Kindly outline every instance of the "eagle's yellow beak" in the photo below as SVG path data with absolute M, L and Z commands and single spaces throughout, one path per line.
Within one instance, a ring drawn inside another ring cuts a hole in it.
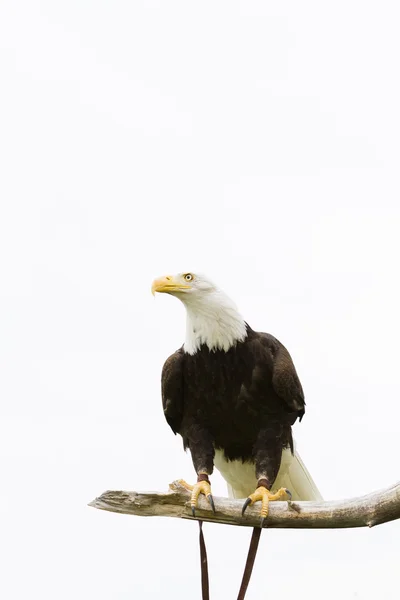
M 162 293 L 167 293 L 176 292 L 187 289 L 190 289 L 191 286 L 184 283 L 174 276 L 168 275 L 155 279 L 152 284 L 151 291 L 153 295 L 157 292 Z

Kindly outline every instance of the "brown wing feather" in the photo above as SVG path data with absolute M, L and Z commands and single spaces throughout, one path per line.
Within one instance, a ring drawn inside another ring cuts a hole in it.
M 268 347 L 272 354 L 273 360 L 272 383 L 276 393 L 285 403 L 289 408 L 294 411 L 301 420 L 305 411 L 305 402 L 303 390 L 290 354 L 284 346 L 275 338 L 272 335 L 261 333 L 260 338 L 264 346 Z
M 162 388 L 162 403 L 166 420 L 175 434 L 180 431 L 183 413 L 183 352 L 180 348 L 166 360 L 163 367 L 161 380 Z

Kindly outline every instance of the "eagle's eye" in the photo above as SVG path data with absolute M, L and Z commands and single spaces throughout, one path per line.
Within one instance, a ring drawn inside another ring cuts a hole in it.
M 188 282 L 192 281 L 193 279 L 193 275 L 189 273 L 188 273 L 184 275 L 184 279 Z

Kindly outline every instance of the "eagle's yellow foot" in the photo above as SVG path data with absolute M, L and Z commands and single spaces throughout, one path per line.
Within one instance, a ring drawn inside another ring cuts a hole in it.
M 213 498 L 211 492 L 211 488 L 209 480 L 203 475 L 199 475 L 199 481 L 195 485 L 191 485 L 183 480 L 179 480 L 179 483 L 188 490 L 192 492 L 190 501 L 192 513 L 193 517 L 195 517 L 195 509 L 197 505 L 197 501 L 200 494 L 203 493 L 206 497 L 209 502 L 214 513 L 215 513 L 215 507 Z
M 260 527 L 262 528 L 264 524 L 266 517 L 268 516 L 269 504 L 270 501 L 286 500 L 286 501 L 290 502 L 292 496 L 290 491 L 285 488 L 280 488 L 276 493 L 272 494 L 264 485 L 260 485 L 253 494 L 248 497 L 245 502 L 242 509 L 242 516 L 243 516 L 248 506 L 258 501 L 262 501 L 261 514 Z

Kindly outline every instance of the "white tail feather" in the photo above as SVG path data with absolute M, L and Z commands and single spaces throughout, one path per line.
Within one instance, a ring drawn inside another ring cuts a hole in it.
M 274 487 L 276 489 L 283 487 L 289 489 L 292 494 L 292 500 L 315 501 L 322 501 L 323 498 L 301 458 L 296 451 L 290 462 L 286 471 L 280 471 L 275 482 Z
M 282 454 L 281 466 L 277 477 L 271 491 L 275 491 L 282 487 L 289 489 L 292 494 L 292 499 L 297 501 L 301 500 L 318 501 L 323 499 L 311 476 L 297 452 L 292 455 L 289 449 L 285 449 Z M 255 473 L 254 463 L 243 463 L 240 461 L 227 461 L 222 451 L 216 450 L 214 462 L 216 467 L 227 482 L 229 497 L 238 498 L 245 498 L 255 491 L 257 483 Z

